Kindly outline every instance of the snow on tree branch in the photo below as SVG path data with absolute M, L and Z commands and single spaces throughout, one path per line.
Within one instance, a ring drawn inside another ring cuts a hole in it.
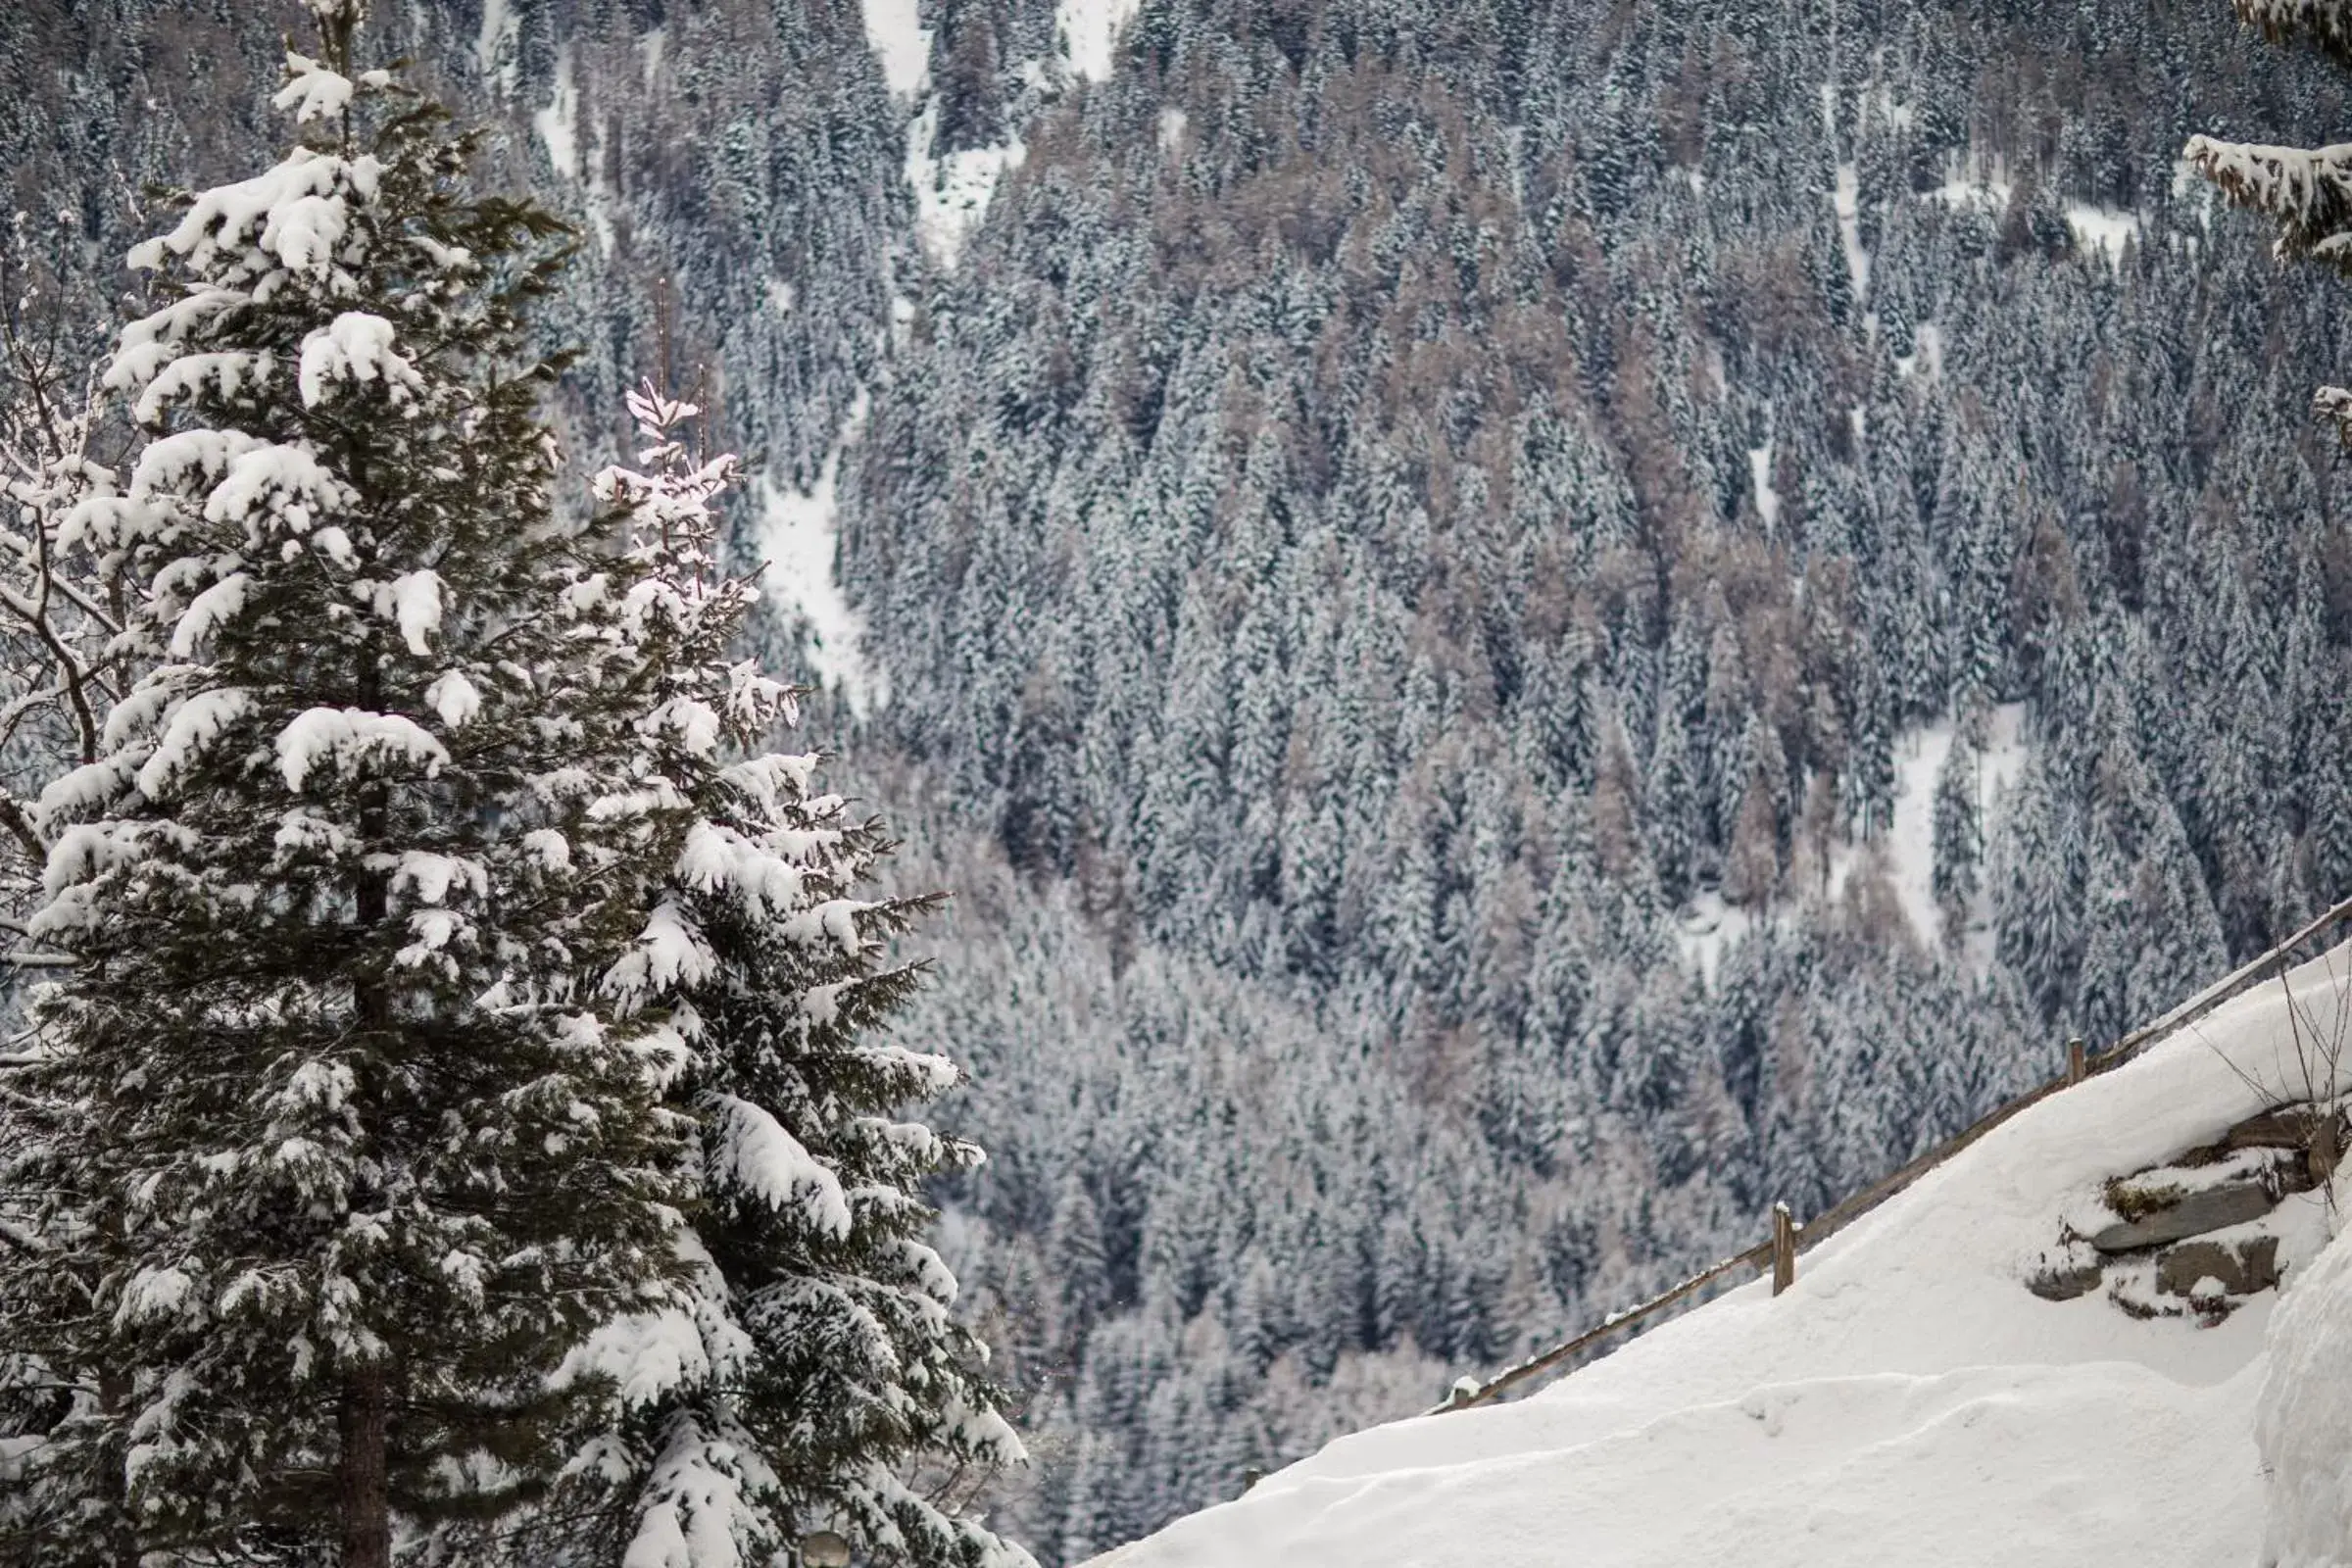
M 2233 0 L 2240 20 L 2261 31 L 2267 39 L 2277 43 L 2300 35 L 2338 60 L 2352 63 L 2352 5 L 2343 0 Z
M 2282 257 L 2310 257 L 2352 272 L 2352 143 L 2314 149 L 2224 142 L 2198 134 L 2183 149 L 2184 160 L 2234 204 L 2267 215 L 2278 224 L 2278 253 Z

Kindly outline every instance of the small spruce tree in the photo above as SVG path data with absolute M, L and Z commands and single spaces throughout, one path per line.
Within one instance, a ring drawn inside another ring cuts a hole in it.
M 814 1530 L 848 1537 L 867 1561 L 917 1568 L 1026 1568 L 1031 1559 L 960 1510 L 979 1482 L 1025 1457 L 979 1367 L 986 1351 L 950 1314 L 956 1284 L 923 1237 L 935 1215 L 921 1192 L 932 1175 L 978 1164 L 980 1150 L 899 1114 L 958 1081 L 952 1061 L 875 1037 L 917 983 L 916 967 L 889 962 L 886 944 L 936 901 L 858 897 L 891 847 L 880 824 L 812 786 L 816 757 L 766 752 L 767 737 L 797 720 L 794 691 L 734 656 L 757 584 L 720 573 L 714 502 L 736 475 L 731 458 L 693 462 L 681 437 L 700 411 L 647 386 L 628 400 L 647 444 L 637 468 L 614 466 L 597 476 L 596 492 L 628 541 L 632 641 L 651 700 L 640 771 L 683 804 L 690 825 L 652 922 L 662 939 L 628 974 L 633 993 L 668 1011 L 689 1052 L 671 1100 L 696 1129 L 684 1179 L 696 1197 L 691 1297 L 682 1306 L 619 1317 L 577 1359 L 624 1390 L 624 1415 L 581 1454 L 574 1473 L 587 1504 L 548 1511 L 555 1535 L 590 1518 L 591 1559 L 640 1568 L 719 1568 L 773 1560 Z M 911 1482 L 918 1471 L 946 1484 L 927 1494 Z

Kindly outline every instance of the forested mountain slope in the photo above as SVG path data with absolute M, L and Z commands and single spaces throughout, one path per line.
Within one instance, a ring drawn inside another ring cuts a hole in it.
M 716 377 L 726 428 L 766 476 L 739 543 L 788 563 L 772 632 L 837 684 L 830 719 L 910 843 L 906 875 L 958 889 L 923 1015 L 976 1070 L 961 1120 L 998 1157 L 952 1196 L 951 1252 L 1028 1400 L 1040 1471 L 999 1519 L 1051 1562 L 1122 1542 L 1354 1424 L 1427 1403 L 1451 1374 L 1557 1333 L 1756 1235 L 1771 1200 L 1813 1212 L 2049 1068 L 2069 1031 L 2109 1038 L 2352 887 L 2351 559 L 2331 440 L 2308 418 L 2309 388 L 2352 360 L 2339 301 L 2174 174 L 2187 133 L 2325 140 L 2343 105 L 2309 61 L 2251 45 L 2217 0 L 1995 4 L 1206 3 L 458 0 L 377 8 L 430 81 L 503 127 L 506 168 L 576 216 L 589 286 L 570 310 L 576 442 L 605 445 L 619 387 L 649 367 Z M 204 182 L 250 153 L 284 17 L 270 6 L 52 2 L 0 15 L 0 136 L 27 244 L 109 291 L 142 181 Z

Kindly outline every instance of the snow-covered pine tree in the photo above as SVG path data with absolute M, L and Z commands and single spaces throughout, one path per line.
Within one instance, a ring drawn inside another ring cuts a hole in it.
M 257 177 L 189 197 L 177 224 L 132 257 L 161 275 L 159 309 L 124 328 L 107 377 L 151 433 L 121 495 L 93 483 L 69 530 L 139 589 L 114 652 L 137 674 L 104 727 L 101 755 L 43 793 L 47 900 L 31 934 L 80 958 L 38 999 L 31 1092 L 69 1114 L 9 1175 L 57 1247 L 33 1265 L 12 1254 L 11 1332 L 70 1387 L 71 1406 L 5 1477 L 9 1562 L 326 1560 L 385 1568 L 398 1520 L 498 1516 L 543 1490 L 586 1430 L 596 1383 L 557 1390 L 550 1378 L 597 1325 L 677 1288 L 682 1120 L 660 1102 L 680 1042 L 633 982 L 670 954 L 644 896 L 673 864 L 684 813 L 629 770 L 644 760 L 624 612 L 628 572 L 552 503 L 553 434 L 537 413 L 557 367 L 530 354 L 529 313 L 555 285 L 568 236 L 545 212 L 466 187 L 472 141 L 384 73 L 352 66 L 357 0 L 312 0 L 320 58 L 290 53 L 277 106 L 295 116 L 298 144 Z
M 2188 140 L 2181 156 L 2232 203 L 2267 216 L 2277 226 L 2276 252 L 2280 258 L 2313 258 L 2352 276 L 2352 146 L 2338 145 L 2316 149 L 2227 142 L 2200 134 Z M 2302 35 L 2346 68 L 2352 68 L 2352 0 L 2232 0 L 2239 18 L 2275 42 Z M 2328 385 L 2315 394 L 2314 409 L 2334 422 L 2347 442 L 2352 444 L 2352 389 Z
M 1983 826 L 1980 794 L 1981 756 L 1979 738 L 1981 714 L 1964 713 L 1956 725 L 1950 748 L 1936 779 L 1932 808 L 1932 889 L 1944 915 L 1946 940 L 1957 943 L 1962 936 L 1970 906 L 1982 884 Z
M 956 1064 L 874 1036 L 918 981 L 916 967 L 888 962 L 886 944 L 936 901 L 856 897 L 891 847 L 880 824 L 811 786 L 815 756 L 767 753 L 767 737 L 797 720 L 794 691 L 733 656 L 758 587 L 720 572 L 714 500 L 736 476 L 732 458 L 693 463 L 681 438 L 699 411 L 645 386 L 628 403 L 647 443 L 639 469 L 613 466 L 597 475 L 597 496 L 628 537 L 633 643 L 651 701 L 642 772 L 683 801 L 691 816 L 671 881 L 652 919 L 665 945 L 628 977 L 633 995 L 667 1011 L 687 1044 L 689 1065 L 671 1091 L 697 1131 L 687 1178 L 697 1197 L 688 1304 L 617 1318 L 577 1358 L 620 1384 L 627 1409 L 574 1466 L 584 1506 L 552 1508 L 548 1529 L 558 1536 L 589 1517 L 592 1559 L 638 1568 L 720 1568 L 775 1560 L 808 1533 L 829 1529 L 854 1541 L 865 1561 L 915 1568 L 1028 1568 L 1030 1559 L 960 1509 L 980 1481 L 1025 1456 L 978 1367 L 987 1352 L 950 1314 L 956 1284 L 923 1237 L 934 1216 L 921 1192 L 933 1174 L 976 1166 L 981 1151 L 897 1114 L 956 1083 Z

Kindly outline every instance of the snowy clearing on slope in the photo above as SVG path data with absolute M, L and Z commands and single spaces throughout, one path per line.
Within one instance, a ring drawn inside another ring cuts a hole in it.
M 1140 9 L 1141 0 L 1059 0 L 1056 9 L 1056 31 L 1072 74 L 1090 81 L 1105 81 L 1112 74 L 1117 35 Z
M 843 452 L 861 434 L 869 398 L 860 392 L 812 488 L 806 493 L 787 490 L 763 473 L 759 482 L 761 511 L 760 535 L 766 565 L 761 586 L 774 601 L 800 617 L 807 632 L 803 654 L 824 688 L 841 690 L 858 716 L 889 702 L 887 688 L 867 665 L 861 654 L 862 619 L 849 604 L 835 575 L 838 545 L 836 483 Z
M 861 16 L 868 45 L 878 57 L 887 88 L 894 97 L 912 98 L 927 84 L 931 32 L 920 25 L 916 0 L 863 0 Z
M 2137 239 L 2142 227 L 2137 214 L 2084 204 L 2072 204 L 2065 211 L 2066 220 L 2080 250 L 2104 256 L 2112 267 L 2121 269 L 2127 245 Z
M 1732 906 L 1717 891 L 1705 890 L 1695 895 L 1681 921 L 1678 934 L 1686 967 L 1696 972 L 1708 990 L 1713 991 L 1723 953 L 1730 947 L 1745 939 L 1756 924 L 1756 917 L 1746 909 Z
M 1027 146 L 1016 134 L 1002 143 L 934 155 L 941 102 L 935 93 L 906 129 L 905 175 L 917 203 L 916 236 L 926 256 L 944 270 L 955 269 L 967 235 L 981 223 L 1001 177 L 1025 163 Z M 1060 0 L 1054 17 L 1059 63 L 1067 79 L 1105 81 L 1112 73 L 1118 35 L 1140 8 L 1141 0 Z M 930 30 L 920 25 L 915 0 L 863 0 L 862 17 L 868 45 L 879 57 L 886 83 L 895 98 L 911 99 L 929 84 Z M 1022 64 L 1023 78 L 1043 86 L 1054 81 L 1052 67 L 1033 60 Z M 1164 117 L 1159 127 L 1162 150 L 1172 150 L 1171 137 L 1180 142 L 1184 122 L 1179 111 L 1172 130 Z
M 549 104 L 532 115 L 533 127 L 548 152 L 555 172 L 583 185 L 587 215 L 602 253 L 610 256 L 617 238 L 611 215 L 611 197 L 603 179 L 605 131 L 599 126 L 595 155 L 583 167 L 578 132 L 580 99 L 571 53 L 568 49 L 559 51 Z
M 1905 732 L 1896 742 L 1897 794 L 1889 832 L 1874 846 L 1841 845 L 1832 856 L 1828 897 L 1838 900 L 1857 867 L 1875 858 L 1883 865 L 1916 938 L 1931 949 L 1942 939 L 1942 915 L 1934 895 L 1934 800 L 1936 785 L 1954 739 L 1954 724 L 1949 719 Z M 1677 934 L 1686 964 L 1711 989 L 1725 950 L 1747 937 L 1758 921 L 1754 912 L 1731 906 L 1716 890 L 1703 890 L 1684 909 Z M 2003 795 L 2021 775 L 2026 760 L 2023 703 L 1992 708 L 1976 786 L 1983 841 L 1989 843 Z M 1981 887 L 1970 906 L 1965 954 L 1975 973 L 1985 973 L 1992 957 L 1989 890 Z M 1759 485 L 1769 459 L 1769 447 L 1762 459 L 1750 452 Z M 1777 514 L 1778 498 L 1765 489 L 1757 497 L 1760 511 L 1768 498 Z
M 571 55 L 566 50 L 559 52 L 549 104 L 532 116 L 533 126 L 547 149 L 555 172 L 566 178 L 576 180 L 580 174 L 577 121 L 579 95 L 573 77 Z
M 2100 1568 L 2249 1562 L 2262 1532 L 2264 1494 L 2254 1427 L 2276 1297 L 2265 1294 L 2209 1329 L 2192 1317 L 2132 1318 L 2098 1294 L 2054 1303 L 2028 1293 L 2023 1277 L 2069 1214 L 2096 1206 L 2105 1181 L 2207 1142 L 2298 1082 L 2291 1008 L 2280 987 L 2263 986 L 2118 1070 L 2062 1093 L 2001 1126 L 1885 1206 L 1804 1255 L 1793 1288 L 1777 1299 L 1761 1279 L 1638 1340 L 1524 1401 L 1397 1422 L 1341 1440 L 1228 1502 L 1097 1560 L 1101 1568 L 1675 1568 L 1736 1561 L 1747 1568 L 2066 1563 Z M 2289 1297 L 2327 1238 L 2328 1202 L 2317 1193 L 2287 1197 L 2277 1212 Z M 2335 1030 L 2352 949 L 2339 949 L 2288 977 L 2308 1029 Z
M 2063 216 L 2079 251 L 2085 256 L 2097 255 L 2119 269 L 2127 243 L 2139 238 L 2143 226 L 2138 214 L 2079 201 L 2065 206 Z M 1998 220 L 2008 211 L 2016 187 L 2007 176 L 2005 167 L 1996 160 L 1984 169 L 1972 163 L 1938 188 L 1923 193 L 1923 199 L 1936 201 L 1955 211 L 1975 211 Z
M 1004 144 L 958 150 L 937 159 L 932 154 L 939 115 L 940 103 L 935 94 L 907 130 L 905 174 L 917 202 L 916 234 L 927 256 L 944 270 L 954 270 L 966 237 L 981 221 L 1000 179 L 1007 171 L 1020 168 L 1026 159 L 1026 146 L 1017 137 Z
M 1955 726 L 1950 719 L 1907 731 L 1896 741 L 1897 793 L 1890 825 L 1885 839 L 1890 881 L 1913 929 L 1924 944 L 1933 947 L 1942 939 L 1942 917 L 1934 893 L 1934 800 L 1936 781 L 1952 746 Z M 1997 815 L 2000 796 L 2021 774 L 2026 757 L 2023 704 L 2006 704 L 1992 709 L 1986 741 L 1980 758 L 1977 798 L 1982 836 L 1988 844 Z M 1974 928 L 1989 909 L 1982 890 L 1971 917 L 1970 956 L 1980 973 L 1990 957 L 1989 937 Z M 1835 900 L 1861 859 L 1861 853 L 1849 846 L 1833 858 L 1830 892 Z
M 1776 526 L 1780 515 L 1781 498 L 1771 484 L 1774 457 L 1774 444 L 1768 439 L 1762 446 L 1747 450 L 1750 471 L 1752 495 L 1757 514 L 1768 531 Z
M 520 18 L 511 8 L 507 0 L 484 0 L 474 50 L 474 63 L 481 75 L 492 80 L 499 95 L 503 97 L 513 94 L 519 70 L 518 46 Z
M 1843 163 L 1838 166 L 1832 200 L 1853 296 L 1858 304 L 1868 301 L 1871 275 L 1871 259 L 1860 237 L 1858 170 L 1853 163 Z

